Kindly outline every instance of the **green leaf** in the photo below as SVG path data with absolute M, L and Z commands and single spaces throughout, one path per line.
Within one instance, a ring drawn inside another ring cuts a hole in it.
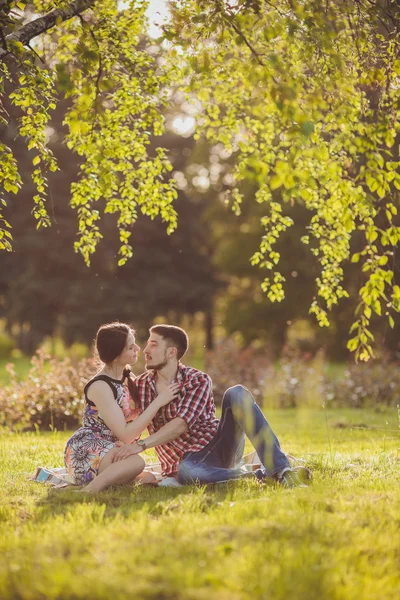
M 375 227 L 369 227 L 366 233 L 366 238 L 368 242 L 372 243 L 378 238 L 378 234 Z
M 395 139 L 393 135 L 390 131 L 388 131 L 385 136 L 385 142 L 388 147 L 392 147 L 394 145 Z
M 283 181 L 281 176 L 279 175 L 273 175 L 270 181 L 270 186 L 271 190 L 275 190 L 282 186 Z
M 378 314 L 380 317 L 382 314 L 381 304 L 379 300 L 376 300 L 372 302 L 372 307 L 376 314 Z
M 359 342 L 358 337 L 354 337 L 347 342 L 347 348 L 352 352 L 354 352 L 358 346 Z
M 307 137 L 311 136 L 314 131 L 315 127 L 314 123 L 313 123 L 310 121 L 306 121 L 302 123 L 301 128 L 303 134 Z

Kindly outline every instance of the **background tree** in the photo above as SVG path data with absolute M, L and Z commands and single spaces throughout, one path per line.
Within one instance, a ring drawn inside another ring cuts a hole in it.
M 180 191 L 175 204 L 181 217 L 174 236 L 168 236 L 160 218 L 151 223 L 140 214 L 133 228 L 136 244 L 135 256 L 123 266 L 117 267 L 116 249 L 118 245 L 115 215 L 105 215 L 102 227 L 104 238 L 100 249 L 92 258 L 91 269 L 87 268 L 79 256 L 73 252 L 73 243 L 76 238 L 76 217 L 69 203 L 69 190 L 79 168 L 78 160 L 72 160 L 64 143 L 64 131 L 60 120 L 52 121 L 53 130 L 49 147 L 61 165 L 66 167 L 50 175 L 52 227 L 36 231 L 31 214 L 32 185 L 28 178 L 20 193 L 18 202 L 13 202 L 8 209 L 14 225 L 14 252 L 0 254 L 0 314 L 19 348 L 27 354 L 33 353 L 46 336 L 59 335 L 68 345 L 78 341 L 90 344 L 94 332 L 101 323 L 118 318 L 134 323 L 141 337 L 145 336 L 149 326 L 156 317 L 163 316 L 177 322 L 181 321 L 184 315 L 193 315 L 200 311 L 209 314 L 216 293 L 220 287 L 207 239 L 207 225 L 202 222 L 203 207 L 191 201 L 184 191 Z M 168 131 L 161 140 L 169 147 L 174 166 L 181 170 L 192 142 Z M 12 139 L 13 119 L 0 137 L 0 141 L 6 140 L 17 159 L 22 171 L 29 167 L 30 158 L 20 138 Z M 54 113 L 62 118 L 62 102 Z
M 230 198 L 235 212 L 239 213 L 245 187 L 250 180 L 256 187 L 255 200 L 266 208 L 261 221 L 264 231 L 259 251 L 253 255 L 252 262 L 270 271 L 261 286 L 271 301 L 282 301 L 284 276 L 277 266 L 281 257 L 275 244 L 294 225 L 286 207 L 298 202 L 309 211 L 308 233 L 301 238 L 319 262 L 320 274 L 316 279 L 318 297 L 312 302 L 310 312 L 315 314 L 321 327 L 329 325 L 328 312 L 350 293 L 343 287 L 343 266 L 350 259 L 359 265 L 365 277 L 360 286 L 356 320 L 351 329 L 355 334 L 347 346 L 363 361 L 372 355 L 370 323 L 372 314 L 385 315 L 390 326 L 394 327 L 394 316 L 400 309 L 400 288 L 394 280 L 394 260 L 400 232 L 397 214 L 400 184 L 398 144 L 399 140 L 400 8 L 397 2 L 349 2 L 338 0 L 326 3 L 290 0 L 228 3 L 186 0 L 174 3 L 173 24 L 166 34 L 184 49 L 179 55 L 186 89 L 203 103 L 198 120 L 199 128 L 212 143 L 222 142 L 226 150 L 234 155 Z
M 349 300 L 330 311 L 330 328 L 319 328 L 308 313 L 308 305 L 315 292 L 315 279 L 318 274 L 318 261 L 301 242 L 301 237 L 307 233 L 308 213 L 304 205 L 288 203 L 286 210 L 293 222 L 289 235 L 278 240 L 276 248 L 280 255 L 280 269 L 286 280 L 286 297 L 279 303 L 266 302 L 261 289 L 264 271 L 253 268 L 248 258 L 257 251 L 263 232 L 261 221 L 265 208 L 262 204 L 254 202 L 255 186 L 251 182 L 242 187 L 243 195 L 240 215 L 235 215 L 226 201 L 226 193 L 231 183 L 230 174 L 234 157 L 225 151 L 222 145 L 197 141 L 187 161 L 183 166 L 184 172 L 175 174 L 177 179 L 191 198 L 204 205 L 203 221 L 209 225 L 210 233 L 208 238 L 214 265 L 225 284 L 218 297 L 216 318 L 228 334 L 239 334 L 244 345 L 256 341 L 274 350 L 275 355 L 279 354 L 290 338 L 290 344 L 299 343 L 300 349 L 314 352 L 322 346 L 328 357 L 338 362 L 347 360 L 349 353 L 346 346 L 349 331 L 357 304 L 357 293 L 363 279 L 357 264 L 349 262 L 344 266 L 344 282 L 350 296 Z M 398 322 L 393 330 L 383 319 L 374 318 L 371 323 L 372 330 L 376 338 L 380 357 L 388 352 L 394 357 L 399 350 Z M 274 190 L 275 201 L 282 201 L 280 190 Z M 394 272 L 399 284 L 398 269 Z M 184 103 L 181 108 L 185 120 Z M 363 240 L 353 240 L 360 245 Z
M 156 148 L 149 154 L 150 136 L 163 133 L 163 119 L 160 108 L 166 104 L 169 74 L 149 52 L 139 46 L 146 21 L 145 15 L 146 1 L 134 0 L 121 7 L 117 1 L 101 0 L 78 0 L 71 2 L 44 0 L 7 2 L 2 10 L 8 26 L 3 31 L 3 47 L 0 51 L 0 82 L 13 105 L 20 110 L 20 134 L 26 141 L 28 149 L 32 151 L 32 178 L 36 188 L 33 213 L 39 227 L 48 227 L 50 220 L 46 205 L 48 172 L 57 170 L 57 163 L 46 142 L 46 129 L 56 105 L 56 88 L 69 100 L 64 121 L 68 128 L 67 145 L 81 157 L 80 177 L 71 187 L 71 205 L 77 210 L 79 238 L 74 245 L 88 263 L 102 236 L 99 226 L 100 208 L 109 213 L 117 214 L 120 240 L 119 265 L 133 254 L 129 243 L 130 229 L 139 211 L 153 219 L 158 215 L 167 223 L 169 233 L 176 227 L 176 213 L 171 204 L 176 196 L 173 180 L 165 180 L 165 174 L 172 169 L 162 148 Z M 0 182 L 6 193 L 17 193 L 22 182 L 15 158 L 9 147 L 2 144 L 0 151 L 2 167 Z M 10 225 L 4 219 L 0 242 L 4 249 L 11 249 Z M 8 123 L 7 110 L 0 107 L 0 116 L 4 124 Z M 47 32 L 51 34 L 37 41 L 33 50 L 30 41 Z M 45 64 L 39 64 L 37 56 L 41 56 Z
M 308 231 L 301 239 L 320 263 L 316 297 L 310 308 L 321 326 L 329 325 L 328 312 L 350 294 L 343 284 L 344 266 L 351 258 L 363 274 L 350 349 L 365 361 L 372 355 L 370 322 L 373 314 L 386 317 L 391 328 L 400 306 L 400 288 L 394 280 L 395 249 L 400 238 L 397 211 L 400 183 L 398 147 L 399 129 L 399 4 L 391 0 L 349 2 L 338 0 L 322 3 L 311 0 L 242 0 L 233 4 L 220 0 L 183 0 L 171 3 L 172 20 L 164 35 L 171 43 L 169 59 L 160 61 L 140 44 L 146 3 L 138 0 L 125 3 L 98 1 L 53 2 L 36 0 L 31 3 L 2 2 L 1 76 L 10 99 L 21 113 L 20 133 L 33 153 L 34 213 L 39 226 L 50 222 L 46 206 L 46 174 L 58 167 L 46 141 L 46 128 L 56 104 L 56 83 L 70 103 L 65 115 L 68 146 L 80 156 L 80 178 L 71 187 L 72 205 L 78 212 L 79 238 L 75 246 L 88 263 L 101 237 L 99 208 L 118 215 L 120 265 L 133 253 L 128 239 L 139 210 L 152 218 L 159 214 L 172 232 L 177 217 L 171 203 L 176 195 L 173 181 L 164 179 L 171 166 L 160 147 L 150 154 L 150 135 L 163 132 L 162 106 L 168 104 L 174 80 L 198 104 L 198 131 L 213 143 L 222 143 L 233 158 L 231 197 L 234 212 L 238 212 L 248 182 L 256 188 L 254 199 L 266 208 L 261 223 L 264 229 L 261 245 L 251 260 L 271 272 L 261 284 L 271 302 L 283 300 L 284 273 L 277 267 L 280 257 L 276 242 L 294 223 L 286 207 L 301 203 L 309 213 Z M 22 181 L 11 149 L 3 144 L 1 182 L 7 194 L 17 192 Z M 5 249 L 10 247 L 10 227 L 5 221 L 0 240 Z M 7 111 L 3 109 L 2 118 L 7 122 Z M 45 61 L 38 67 L 38 55 Z

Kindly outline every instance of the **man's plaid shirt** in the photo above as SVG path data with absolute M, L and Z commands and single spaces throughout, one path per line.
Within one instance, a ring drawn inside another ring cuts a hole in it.
M 161 464 L 163 475 L 170 475 L 177 472 L 178 466 L 186 452 L 202 450 L 213 438 L 218 428 L 218 421 L 215 415 L 215 405 L 212 392 L 212 382 L 208 375 L 198 370 L 179 363 L 176 377 L 171 383 L 177 382 L 181 384 L 182 390 L 179 397 L 173 400 L 166 406 L 160 409 L 148 427 L 149 434 L 152 435 L 167 423 L 177 417 L 184 419 L 189 427 L 188 431 L 174 440 L 155 448 Z M 141 409 L 145 410 L 158 394 L 156 388 L 156 371 L 148 371 L 137 377 L 135 381 L 138 389 Z

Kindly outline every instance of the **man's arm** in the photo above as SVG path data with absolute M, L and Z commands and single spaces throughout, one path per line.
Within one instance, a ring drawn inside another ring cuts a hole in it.
M 145 440 L 146 448 L 150 448 L 164 444 L 172 441 L 188 431 L 189 429 L 205 411 L 212 392 L 212 383 L 210 377 L 204 373 L 197 371 L 195 375 L 185 384 L 185 390 L 177 410 L 177 416 Z M 113 458 L 113 462 L 124 459 L 132 454 L 137 454 L 144 449 L 137 443 L 121 447 L 115 454 Z
M 167 423 L 155 433 L 145 439 L 146 449 L 164 444 L 174 440 L 188 431 L 188 426 L 185 420 L 177 416 L 176 418 Z M 132 444 L 127 444 L 121 447 L 113 456 L 112 462 L 116 462 L 125 458 L 130 455 L 136 454 L 140 453 L 143 449 L 139 444 L 136 443 Z
M 174 440 L 182 435 L 188 431 L 188 426 L 185 420 L 179 417 L 177 417 L 172 420 L 166 424 L 156 432 L 145 439 L 146 449 L 155 447 Z

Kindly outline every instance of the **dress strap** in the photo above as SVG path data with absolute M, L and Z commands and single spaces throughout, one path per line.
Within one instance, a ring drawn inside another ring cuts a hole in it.
M 103 381 L 108 384 L 111 389 L 113 392 L 114 398 L 117 399 L 117 391 L 116 387 L 117 381 L 112 379 L 106 375 L 100 375 L 96 376 L 87 383 L 84 388 L 84 393 L 85 399 L 88 404 L 94 407 L 94 403 L 87 397 L 87 391 L 91 384 L 95 382 L 96 381 Z

